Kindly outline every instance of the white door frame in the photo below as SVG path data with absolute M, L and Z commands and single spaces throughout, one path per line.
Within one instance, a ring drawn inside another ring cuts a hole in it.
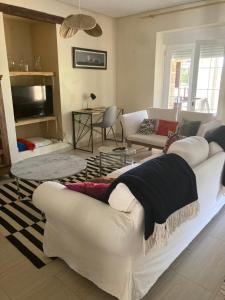
M 168 108 L 169 89 L 170 87 L 170 78 L 171 64 L 172 54 L 174 50 L 184 49 L 188 48 L 192 48 L 192 61 L 193 61 L 194 50 L 195 48 L 195 44 L 187 44 L 183 45 L 177 45 L 169 46 L 166 48 L 165 55 L 165 59 L 164 76 L 163 95 L 163 108 Z M 192 62 L 191 62 L 190 76 L 191 76 L 192 70 L 193 69 Z M 189 81 L 189 89 L 191 88 L 190 84 L 192 81 L 190 77 Z
M 178 45 L 169 46 L 166 48 L 165 55 L 164 79 L 163 92 L 163 103 L 162 101 L 163 108 L 168 108 L 169 92 L 170 84 L 170 80 L 171 64 L 172 54 L 174 50 L 184 49 L 192 47 L 193 49 L 192 53 L 190 73 L 189 82 L 189 94 L 188 99 L 187 110 L 194 111 L 195 107 L 195 103 L 194 100 L 196 97 L 198 78 L 199 65 L 200 55 L 200 50 L 202 45 L 213 45 L 217 44 L 225 47 L 225 40 L 199 40 L 192 44 Z M 221 79 L 221 86 L 225 79 L 225 59 Z M 221 101 L 222 93 L 220 88 L 219 102 Z

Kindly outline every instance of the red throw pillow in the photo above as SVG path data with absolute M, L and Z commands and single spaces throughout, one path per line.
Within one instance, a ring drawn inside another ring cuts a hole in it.
M 106 191 L 110 185 L 109 183 L 103 183 L 85 182 L 80 182 L 76 183 L 65 183 L 65 185 L 67 188 L 77 192 L 85 194 L 96 199 L 101 200 L 104 195 Z
M 176 132 L 177 126 L 178 126 L 178 122 L 163 120 L 159 120 L 158 127 L 156 134 L 159 135 L 164 136 L 168 136 L 169 131 Z

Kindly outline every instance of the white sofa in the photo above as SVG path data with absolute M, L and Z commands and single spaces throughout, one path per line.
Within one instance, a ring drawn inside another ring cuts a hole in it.
M 192 121 L 201 121 L 202 123 L 198 131 L 197 135 L 204 137 L 207 132 L 211 130 L 215 129 L 221 125 L 221 121 L 215 119 L 215 115 L 210 113 L 202 113 L 181 111 L 178 117 L 175 109 L 171 109 L 149 108 L 149 109 L 131 113 L 125 114 L 121 116 L 121 120 L 126 140 L 129 147 L 133 144 L 148 146 L 150 150 L 152 147 L 162 149 L 167 141 L 167 136 L 161 136 L 156 134 L 146 135 L 138 134 L 137 131 L 142 121 L 147 118 L 155 119 L 159 119 L 171 121 L 177 121 L 180 123 L 184 119 Z
M 50 257 L 60 257 L 74 270 L 95 283 L 100 288 L 122 300 L 137 300 L 142 298 L 149 290 L 159 277 L 181 253 L 215 215 L 219 212 L 225 203 L 225 197 L 222 193 L 221 179 L 225 158 L 225 153 L 217 144 L 213 143 L 209 147 L 205 139 L 200 137 L 194 137 L 173 143 L 168 151 L 181 155 L 192 166 L 196 176 L 200 207 L 199 215 L 195 218 L 184 223 L 171 235 L 166 246 L 159 248 L 155 246 L 146 254 L 143 250 L 144 241 L 143 208 L 133 196 L 133 204 L 130 208 L 130 212 L 122 212 L 90 197 L 67 189 L 61 184 L 54 182 L 47 182 L 40 185 L 33 194 L 33 204 L 45 213 L 47 220 L 44 233 L 44 253 Z M 107 176 L 116 177 L 128 169 L 136 166 L 138 164 L 115 171 Z M 121 196 L 118 191 L 114 190 L 114 199 Z M 126 197 L 120 201 L 128 201 Z

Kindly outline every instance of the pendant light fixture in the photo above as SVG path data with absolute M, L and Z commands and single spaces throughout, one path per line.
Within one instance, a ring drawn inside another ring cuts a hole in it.
M 102 35 L 102 30 L 99 24 L 95 24 L 97 25 L 92 29 L 87 30 L 83 30 L 89 35 L 94 37 L 98 37 Z
M 61 37 L 65 38 L 69 38 L 76 34 L 79 30 L 83 30 L 88 34 L 95 37 L 102 35 L 102 31 L 100 26 L 97 24 L 95 19 L 91 16 L 81 13 L 81 11 L 80 0 L 79 1 L 79 12 L 78 14 L 70 15 L 64 19 L 60 29 L 60 33 Z

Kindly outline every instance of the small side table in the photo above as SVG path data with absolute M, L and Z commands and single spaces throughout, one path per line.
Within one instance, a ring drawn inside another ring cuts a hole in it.
M 130 148 L 126 148 L 122 150 L 116 150 L 117 147 L 115 146 L 102 146 L 98 148 L 98 149 L 100 157 L 99 158 L 99 172 L 100 176 L 102 176 L 103 162 L 102 164 L 103 159 L 111 156 L 115 157 L 115 156 L 119 157 L 124 165 L 133 164 L 134 160 L 134 156 L 136 153 L 136 149 L 131 147 Z
M 19 179 L 29 180 L 38 182 L 59 180 L 76 174 L 86 169 L 87 173 L 87 161 L 79 157 L 74 155 L 62 154 L 48 154 L 26 159 L 13 165 L 11 168 L 11 172 L 16 178 L 17 185 L 18 201 L 22 200 L 19 183 Z

